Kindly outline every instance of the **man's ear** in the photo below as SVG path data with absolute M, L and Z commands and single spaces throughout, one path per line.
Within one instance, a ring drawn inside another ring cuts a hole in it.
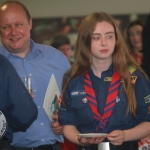
M 30 31 L 32 28 L 32 19 L 30 19 L 29 23 L 30 27 Z

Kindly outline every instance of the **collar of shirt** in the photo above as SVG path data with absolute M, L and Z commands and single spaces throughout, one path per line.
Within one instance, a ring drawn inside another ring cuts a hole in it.
M 38 47 L 37 48 L 37 44 L 36 46 L 35 43 L 31 38 L 30 40 L 30 48 L 31 46 L 30 52 L 33 53 L 37 50 L 40 50 L 38 51 L 42 54 L 45 52 L 41 51 L 43 50 Z M 3 44 L 1 45 L 2 49 L 1 53 L 6 57 L 8 58 L 11 54 L 12 55 L 16 57 L 18 57 L 14 55 L 7 50 Z M 26 58 L 28 56 L 27 54 Z

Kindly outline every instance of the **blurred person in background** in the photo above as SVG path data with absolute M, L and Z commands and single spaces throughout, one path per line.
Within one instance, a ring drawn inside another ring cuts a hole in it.
M 11 143 L 13 139 L 13 133 L 20 131 L 21 132 L 25 132 L 27 129 L 33 122 L 37 117 L 38 114 L 37 107 L 34 102 L 24 85 L 20 78 L 15 69 L 12 65 L 4 56 L 0 55 L 0 150 L 11 150 L 9 142 L 10 143 Z
M 52 39 L 51 46 L 59 50 L 60 51 L 66 56 L 72 66 L 73 62 L 70 60 L 71 46 L 70 40 L 66 35 L 60 34 L 57 35 Z
M 150 14 L 148 14 L 148 16 L 146 20 L 145 24 L 143 28 L 142 40 L 143 42 L 143 62 L 141 66 L 150 79 Z M 143 139 L 138 143 L 139 147 L 140 150 L 141 148 L 144 149 L 144 148 L 147 144 L 149 148 L 150 146 L 150 134 L 149 136 Z M 149 114 L 150 112 L 150 106 L 148 112 Z
M 30 31 L 32 28 L 32 20 L 30 15 L 27 9 L 21 2 L 17 1 L 4 1 L 0 6 L 0 33 L 2 44 L 0 47 L 0 54 L 4 55 L 12 64 L 15 68 L 21 78 L 24 77 L 32 77 L 32 92 L 34 96 L 34 101 L 37 106 L 38 110 L 38 117 L 27 130 L 26 132 L 18 132 L 13 134 L 13 140 L 11 144 L 12 146 L 12 150 L 56 150 L 60 149 L 59 142 L 64 142 L 61 135 L 63 134 L 62 127 L 58 121 L 58 113 L 51 117 L 56 121 L 52 123 L 44 111 L 43 104 L 47 88 L 52 74 L 54 74 L 60 93 L 61 89 L 62 80 L 64 73 L 70 66 L 68 61 L 64 55 L 53 47 L 35 43 L 34 41 L 30 39 Z
M 142 38 L 142 33 L 144 25 L 144 21 L 142 20 L 136 20 L 132 22 L 128 25 L 127 30 L 127 42 L 131 51 L 132 54 L 134 58 L 138 65 L 141 65 L 142 63 L 143 58 L 143 54 L 142 49 L 143 49 Z
M 145 25 L 143 29 L 143 36 L 142 34 L 143 40 L 143 62 L 141 66 L 148 76 L 150 79 L 150 14 L 149 14 L 146 20 Z

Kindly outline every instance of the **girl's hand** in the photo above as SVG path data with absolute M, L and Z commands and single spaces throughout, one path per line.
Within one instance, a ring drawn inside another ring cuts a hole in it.
M 124 138 L 125 139 L 123 130 L 117 130 L 113 131 L 107 135 L 107 139 L 109 140 L 111 144 L 116 145 L 120 145 L 124 142 Z

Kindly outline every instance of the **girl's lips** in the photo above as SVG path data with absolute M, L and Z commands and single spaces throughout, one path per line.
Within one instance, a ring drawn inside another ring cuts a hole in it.
M 108 49 L 104 49 L 100 50 L 100 52 L 104 53 L 108 52 Z

